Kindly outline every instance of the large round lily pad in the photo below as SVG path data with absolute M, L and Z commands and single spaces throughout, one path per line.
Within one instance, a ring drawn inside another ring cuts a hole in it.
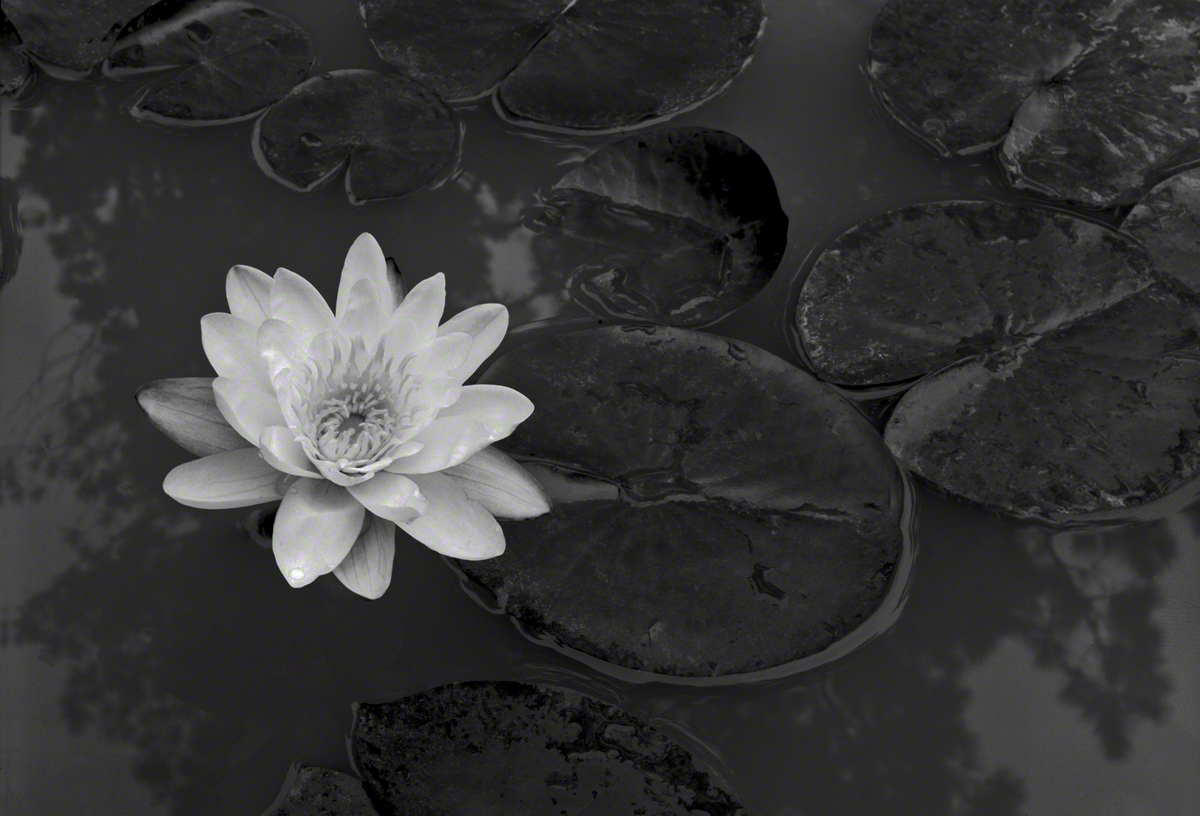
M 442 179 L 452 168 L 459 148 L 459 130 L 451 110 L 431 91 L 406 77 L 350 68 L 321 74 L 296 86 L 260 119 L 254 131 L 254 147 L 261 166 L 270 176 L 295 189 L 309 192 L 346 167 L 346 192 L 354 203 L 406 195 Z
M 1175 278 L 1193 292 L 1200 293 L 1200 167 L 1170 177 L 1151 190 L 1129 213 L 1121 228 L 1143 242 L 1158 270 Z
M 277 101 L 305 77 L 314 60 L 310 37 L 300 26 L 287 17 L 240 0 L 219 0 L 187 7 L 179 13 L 131 32 L 117 42 L 105 66 L 109 72 L 126 73 L 182 67 L 180 71 L 150 88 L 134 105 L 133 113 L 158 120 L 211 123 L 246 117 Z
M 929 373 L 902 397 L 884 430 L 888 446 L 913 472 L 947 492 L 1013 514 L 1072 514 L 1131 507 L 1159 498 L 1195 477 L 1200 459 L 1200 300 L 1155 271 L 1143 249 L 1122 234 L 1067 216 L 979 202 L 952 202 L 903 208 L 875 217 L 839 237 L 818 259 L 799 297 L 798 328 L 806 350 L 822 375 L 851 384 L 885 383 Z
M 145 9 L 153 4 L 153 0 L 38 0 L 4 0 L 4 10 L 29 51 L 47 63 L 76 72 L 87 72 L 103 61 L 109 54 L 114 42 L 123 29 Z
M 451 816 L 584 816 L 588 814 L 626 814 L 742 816 L 747 812 L 706 772 L 698 769 L 687 750 L 645 721 L 599 700 L 570 691 L 512 682 L 471 682 L 443 686 L 390 703 L 359 705 L 352 737 L 352 753 L 366 789 L 385 813 Z
M 625 139 L 602 149 L 559 179 L 541 205 L 526 215 L 526 223 L 537 233 L 533 246 L 541 267 L 569 275 L 567 287 L 573 298 L 593 312 L 681 326 L 702 326 L 723 318 L 766 285 L 782 258 L 787 241 L 787 222 L 770 172 L 758 154 L 734 135 L 706 128 L 692 127 L 657 131 Z
M 525 460 L 555 501 L 551 513 L 528 521 L 502 522 L 509 546 L 500 558 L 459 564 L 467 576 L 485 587 L 523 624 L 573 649 L 627 668 L 683 677 L 737 675 L 778 667 L 820 651 L 855 629 L 880 604 L 899 556 L 902 493 L 898 470 L 877 434 L 851 403 L 797 368 L 754 346 L 688 330 L 663 327 L 610 327 L 539 337 L 504 355 L 484 372 L 482 381 L 512 386 L 531 398 L 537 410 L 504 445 Z
M 1134 199 L 1172 157 L 1200 140 L 1200 5 L 1188 0 L 1146 2 L 1123 0 L 972 0 L 892 0 L 878 15 L 871 31 L 869 72 L 889 111 L 905 126 L 944 154 L 972 152 L 1002 143 L 1001 156 L 1016 185 L 1097 207 Z
M 627 128 L 686 109 L 718 93 L 734 79 L 748 61 L 765 21 L 761 0 L 535 0 L 364 0 L 360 7 L 369 35 L 382 58 L 452 100 L 480 97 L 495 88 L 498 107 L 507 118 L 525 124 L 588 130 Z
M 4 10 L 0 7 L 0 95 L 12 94 L 24 86 L 29 77 L 31 70 L 30 59 L 17 31 L 5 15 Z

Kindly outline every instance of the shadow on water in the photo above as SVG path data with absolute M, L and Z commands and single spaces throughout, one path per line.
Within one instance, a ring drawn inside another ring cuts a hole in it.
M 272 799 L 291 760 L 348 770 L 341 739 L 349 723 L 349 701 L 377 697 L 383 675 L 409 690 L 478 672 L 500 677 L 522 661 L 547 661 L 540 650 L 457 594 L 453 576 L 423 554 L 398 553 L 394 589 L 377 604 L 362 603 L 328 580 L 303 593 L 286 588 L 269 559 L 233 528 L 239 513 L 198 513 L 176 508 L 157 491 L 164 472 L 183 458 L 148 428 L 131 397 L 139 384 L 158 377 L 207 374 L 191 315 L 222 308 L 220 281 L 230 255 L 254 259 L 266 224 L 283 216 L 227 194 L 223 175 L 180 159 L 183 141 L 158 138 L 132 161 L 97 172 L 108 148 L 119 154 L 124 132 L 89 120 L 114 106 L 65 103 L 13 114 L 13 131 L 28 142 L 19 181 L 23 197 L 45 202 L 40 229 L 61 267 L 60 294 L 70 302 L 75 345 L 47 357 L 19 415 L 17 449 L 5 438 L 2 503 L 19 510 L 70 492 L 77 511 L 22 527 L 22 546 L 29 551 L 65 538 L 70 562 L 7 614 L 6 647 L 35 646 L 43 661 L 66 668 L 60 709 L 73 732 L 97 731 L 132 752 L 132 773 L 171 814 L 254 813 Z M 920 553 L 905 614 L 892 630 L 846 660 L 778 683 L 717 690 L 627 686 L 617 693 L 632 709 L 678 724 L 721 756 L 742 796 L 756 813 L 943 813 L 1014 814 L 1024 811 L 1025 780 L 1010 767 L 987 768 L 978 741 L 994 724 L 972 722 L 971 676 L 1015 639 L 1032 650 L 1039 670 L 1060 679 L 1059 703 L 1084 719 L 1109 762 L 1133 757 L 1137 724 L 1167 717 L 1172 692 L 1155 614 L 1162 581 L 1181 546 L 1165 520 L 1087 531 L 1065 531 L 992 517 L 921 494 Z M 292 253 L 310 252 L 319 239 L 333 244 L 326 256 L 296 268 L 337 267 L 357 221 L 347 218 L 334 242 L 328 229 Z M 449 613 L 424 611 L 404 582 L 428 577 Z M 178 202 L 200 199 L 224 208 L 204 230 L 222 242 L 195 237 L 197 213 Z M 473 663 L 443 646 L 500 641 L 506 663 L 489 654 Z M 405 653 L 398 632 L 425 626 L 429 633 L 420 653 Z M 213 133 L 192 137 L 240 144 L 244 134 Z M 494 240 L 516 233 L 516 217 L 504 216 Z M 62 92 L 78 96 L 114 92 L 94 85 Z M 450 668 L 422 669 L 421 661 L 443 661 Z M 332 292 L 332 275 L 317 285 Z M 190 318 L 179 326 L 181 302 Z M 1200 510 L 1186 512 L 1193 528 Z

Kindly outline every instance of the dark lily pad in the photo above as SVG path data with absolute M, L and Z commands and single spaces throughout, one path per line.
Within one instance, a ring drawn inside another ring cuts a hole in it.
M 47 63 L 76 72 L 88 72 L 108 56 L 113 44 L 126 25 L 151 4 L 153 0 L 73 0 L 69 2 L 53 2 L 46 0 L 4 0 L 4 10 L 30 52 Z
M 1121 227 L 1142 242 L 1159 270 L 1174 277 L 1193 292 L 1200 293 L 1200 167 L 1175 175 L 1156 186 L 1130 212 Z
M 433 92 L 406 77 L 365 70 L 349 69 L 320 74 L 296 86 L 260 119 L 255 129 L 254 144 L 259 163 L 270 176 L 295 189 L 309 192 L 346 167 L 346 191 L 353 203 L 404 195 L 438 182 L 449 173 L 458 154 L 459 130 L 452 112 Z
M 30 59 L 18 33 L 3 11 L 0 7 L 0 95 L 14 94 L 22 88 L 28 80 L 31 70 Z
M 855 629 L 881 602 L 900 553 L 901 485 L 897 468 L 878 435 L 850 403 L 800 370 L 756 347 L 702 333 L 666 327 L 609 327 L 536 338 L 499 358 L 482 376 L 482 381 L 512 386 L 531 398 L 538 409 L 504 445 L 531 468 L 556 502 L 550 514 L 526 521 L 502 522 L 509 546 L 501 557 L 458 565 L 524 625 L 574 649 L 626 668 L 684 677 L 736 675 L 778 667 L 822 650 Z
M 352 738 L 352 752 L 366 789 L 381 807 L 398 814 L 438 814 L 442 816 L 576 816 L 580 814 L 626 814 L 744 816 L 746 812 L 709 773 L 698 769 L 689 751 L 645 721 L 599 700 L 570 691 L 511 682 L 471 682 L 443 686 L 390 703 L 359 705 Z
M 1133 200 L 1174 156 L 1200 142 L 1200 6 L 1189 0 L 1164 0 L 1155 3 L 1108 0 L 1064 0 L 1050 4 L 1039 0 L 892 0 L 875 19 L 870 39 L 870 75 L 889 110 L 904 125 L 944 154 L 969 153 L 1002 143 L 1001 156 L 1016 185 L 1097 207 Z
M 359 779 L 339 772 L 313 766 L 292 766 L 286 779 L 280 796 L 262 816 L 377 816 L 377 812 L 368 798 Z
M 600 150 L 557 182 L 542 205 L 526 214 L 526 224 L 538 233 L 533 245 L 542 267 L 569 273 L 568 290 L 576 300 L 593 312 L 683 326 L 704 325 L 723 318 L 767 284 L 782 258 L 787 241 L 787 224 L 770 171 L 758 155 L 737 137 L 721 131 L 694 127 L 658 131 L 625 139 Z
M 1155 272 L 1143 249 L 1122 234 L 1066 216 L 979 202 L 950 202 L 902 208 L 871 219 L 838 238 L 820 257 L 802 291 L 797 320 L 803 344 L 822 375 L 858 385 L 929 374 L 902 396 L 884 431 L 889 447 L 914 473 L 948 493 L 1012 514 L 1072 514 L 1131 507 L 1159 498 L 1194 478 L 1200 461 L 1200 300 Z
M 164 20 L 146 25 L 119 39 L 105 67 L 111 73 L 154 71 L 177 66 L 184 69 L 150 88 L 134 105 L 133 114 L 166 121 L 213 123 L 247 117 L 277 101 L 305 77 L 314 60 L 310 37 L 300 26 L 287 17 L 240 0 L 219 0 L 191 5 Z
M 494 89 L 500 112 L 517 123 L 573 129 L 600 130 L 627 128 L 689 108 L 722 91 L 743 69 L 763 28 L 763 0 L 537 0 L 461 0 L 449 3 L 438 0 L 365 0 L 360 7 L 369 34 L 381 58 L 453 100 L 479 97 Z

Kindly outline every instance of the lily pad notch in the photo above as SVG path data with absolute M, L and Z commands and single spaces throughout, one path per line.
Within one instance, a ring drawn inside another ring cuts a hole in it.
M 826 650 L 858 628 L 882 604 L 901 556 L 903 488 L 898 469 L 876 432 L 850 402 L 792 365 L 748 344 L 678 328 L 617 326 L 536 337 L 502 356 L 485 371 L 480 381 L 523 388 L 538 410 L 504 445 L 539 481 L 554 501 L 550 514 L 526 521 L 502 522 L 510 548 L 494 560 L 456 565 L 526 629 L 573 651 L 622 668 L 687 682 L 801 670 L 803 659 Z
M 898 401 L 884 431 L 888 447 L 914 474 L 944 492 L 1010 515 L 1052 517 L 1128 509 L 1154 501 L 1194 480 L 1200 468 L 1200 297 L 1157 269 L 1143 247 L 1124 234 L 1067 214 L 985 202 L 953 201 L 899 208 L 867 220 L 838 237 L 817 259 L 800 293 L 795 328 L 820 378 L 856 387 L 917 380 Z
M 560 179 L 539 206 L 526 212 L 523 222 L 536 233 L 532 246 L 542 266 L 568 274 L 567 289 L 574 301 L 596 314 L 693 327 L 714 323 L 745 303 L 768 283 L 786 251 L 788 224 L 771 173 L 759 155 L 735 135 L 699 126 L 659 130 L 629 137 L 601 149 Z
M 401 196 L 439 185 L 452 174 L 461 148 L 461 128 L 453 112 L 434 92 L 407 77 L 359 69 L 346 69 L 319 74 L 298 85 L 256 122 L 252 139 L 253 151 L 261 169 L 275 180 L 292 189 L 305 193 L 321 187 L 345 168 L 345 190 L 353 204 Z
M 499 115 L 516 124 L 546 130 L 612 132 L 643 126 L 699 105 L 724 90 L 745 67 L 766 23 L 762 0 L 532 0 L 365 0 L 359 7 L 369 36 L 381 58 L 454 102 L 492 95 Z

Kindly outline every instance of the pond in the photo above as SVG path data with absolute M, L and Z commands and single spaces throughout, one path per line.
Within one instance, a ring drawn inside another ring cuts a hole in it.
M 387 594 L 366 602 L 328 575 L 296 591 L 246 528 L 247 509 L 197 510 L 174 503 L 162 491 L 166 472 L 192 458 L 149 424 L 133 395 L 160 378 L 213 376 L 200 342 L 199 318 L 225 309 L 225 274 L 235 264 L 295 270 L 332 300 L 347 248 L 365 231 L 376 237 L 408 286 L 444 271 L 448 316 L 480 303 L 504 303 L 514 328 L 502 353 L 550 326 L 606 325 L 566 296 L 562 275 L 549 267 L 527 213 L 545 207 L 554 183 L 620 134 L 581 136 L 522 127 L 500 119 L 489 98 L 455 105 L 462 151 L 443 184 L 405 197 L 352 205 L 340 180 L 303 194 L 260 171 L 252 145 L 253 121 L 183 128 L 129 115 L 147 78 L 65 78 L 39 73 L 17 96 L 0 98 L 4 273 L 0 299 L 0 519 L 4 609 L 0 696 L 0 811 L 6 814 L 260 814 L 270 807 L 295 762 L 357 775 L 346 747 L 356 703 L 382 703 L 462 680 L 519 681 L 585 693 L 638 716 L 674 739 L 751 814 L 1173 814 L 1189 812 L 1200 795 L 1194 760 L 1200 752 L 1200 489 L 1193 483 L 1145 507 L 1070 520 L 1004 515 L 947 496 L 905 473 L 902 547 L 879 608 L 857 631 L 781 671 L 679 682 L 558 647 L 499 612 L 439 554 L 400 535 Z M 1010 185 L 994 151 L 940 157 L 889 117 L 867 78 L 869 34 L 884 0 L 770 0 L 767 26 L 747 67 L 722 94 L 653 128 L 702 127 L 733 133 L 763 158 L 787 218 L 786 251 L 766 286 L 704 332 L 764 349 L 796 366 L 811 367 L 793 331 L 800 287 L 824 249 L 851 227 L 898 207 L 953 199 L 1047 206 L 1111 227 L 1124 212 L 1054 204 Z M 318 70 L 389 70 L 367 39 L 356 3 L 257 1 L 292 18 L 311 36 Z M 844 389 L 881 429 L 891 392 Z M 770 571 L 755 569 L 756 589 L 771 597 Z

